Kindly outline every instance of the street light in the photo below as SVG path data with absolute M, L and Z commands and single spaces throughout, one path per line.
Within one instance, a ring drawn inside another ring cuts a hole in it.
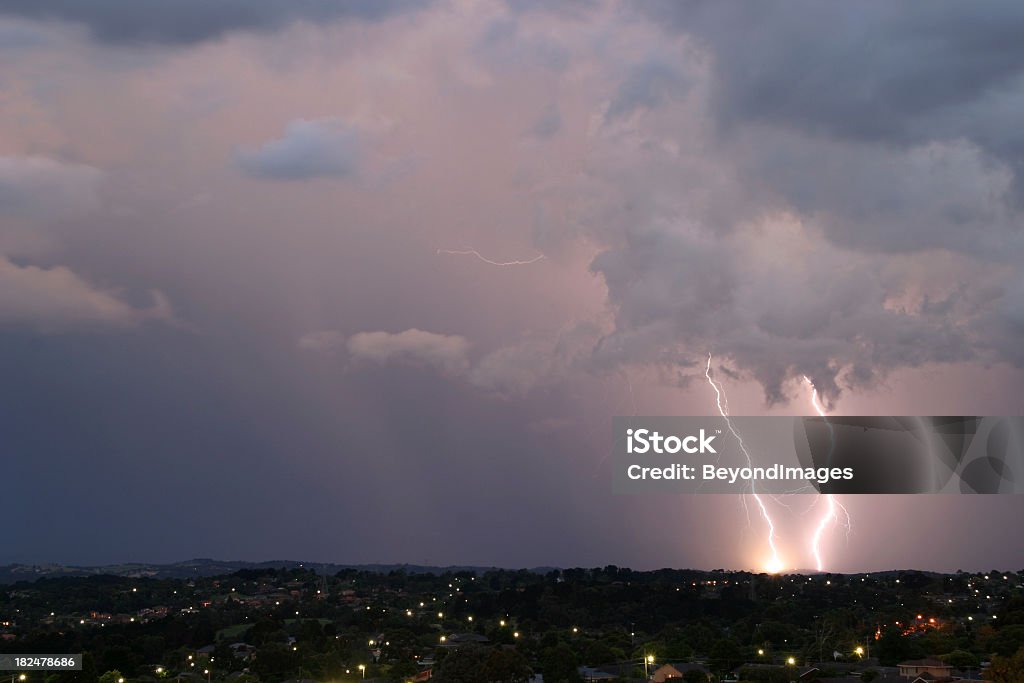
M 363 679 L 365 679 L 365 674 L 366 666 L 362 664 L 358 665 L 358 667 L 360 671 Z
M 855 654 L 862 657 L 864 654 L 864 649 L 862 646 L 858 646 L 855 650 Z
M 645 678 L 649 678 L 649 674 L 648 669 L 649 665 L 654 663 L 654 656 L 649 654 L 644 657 Z

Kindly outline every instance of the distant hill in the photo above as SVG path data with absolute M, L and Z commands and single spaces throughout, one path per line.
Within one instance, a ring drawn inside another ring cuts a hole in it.
M 128 577 L 144 577 L 164 579 L 185 579 L 191 577 L 207 577 L 229 574 L 241 569 L 290 568 L 306 567 L 322 574 L 334 574 L 341 570 L 352 569 L 381 573 L 401 570 L 411 574 L 440 574 L 446 572 L 472 572 L 480 574 L 495 567 L 461 566 L 448 566 L 444 567 L 406 564 L 344 564 L 303 562 L 286 560 L 258 562 L 195 559 L 169 564 L 132 563 L 97 566 L 82 566 L 51 564 L 13 564 L 0 566 L 0 585 L 48 578 L 108 575 Z M 551 567 L 536 567 L 528 570 L 535 573 L 546 573 L 557 568 Z

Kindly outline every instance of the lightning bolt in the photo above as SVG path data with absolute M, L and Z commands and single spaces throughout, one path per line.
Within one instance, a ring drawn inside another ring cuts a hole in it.
M 466 255 L 473 256 L 487 264 L 502 267 L 526 265 L 532 264 L 545 258 L 545 254 L 541 253 L 531 259 L 527 260 L 496 261 L 485 257 L 475 249 L 463 249 L 459 250 L 437 249 L 437 255 Z
M 845 525 L 848 537 L 852 527 L 849 511 L 831 494 L 825 494 L 826 508 L 825 513 L 819 521 L 812 536 L 811 543 L 811 551 L 816 563 L 817 572 L 823 571 L 825 565 L 821 552 L 821 540 L 828 527 L 840 521 L 840 510 L 845 520 Z M 826 412 L 820 402 L 817 390 L 811 379 L 804 374 L 803 379 L 810 388 L 812 405 L 820 417 L 827 417 Z
M 760 495 L 756 492 L 753 482 L 751 482 L 751 495 L 757 505 L 768 528 L 766 541 L 771 551 L 771 558 L 766 565 L 765 569 L 770 573 L 777 573 L 784 568 L 783 562 L 780 558 L 775 538 L 775 526 L 770 514 Z M 711 373 L 712 356 L 709 352 L 705 375 L 708 382 L 715 392 L 718 411 L 724 419 L 731 434 L 737 441 L 748 462 L 748 466 L 753 466 L 752 459 L 741 437 L 734 428 L 729 416 L 728 401 L 724 394 L 724 388 L 712 378 Z

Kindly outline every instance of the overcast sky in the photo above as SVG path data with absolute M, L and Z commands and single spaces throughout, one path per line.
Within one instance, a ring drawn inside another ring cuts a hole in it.
M 11 0 L 0 5 L 0 437 L 5 522 L 0 562 L 170 561 L 194 557 L 448 564 L 760 567 L 766 558 L 763 524 L 734 496 L 612 497 L 607 459 L 612 414 L 713 414 L 715 397 L 703 374 L 709 352 L 735 415 L 812 413 L 806 374 L 833 412 L 851 414 L 1020 414 L 1024 408 L 1024 127 L 1024 6 L 1017 2 L 904 4 L 792 2 L 769 8 L 711 2 L 207 0 Z M 829 570 L 1016 568 L 1024 567 L 1024 542 L 1004 524 L 1024 514 L 1020 497 L 847 497 L 853 530 L 830 529 L 823 544 Z M 818 523 L 812 496 L 775 511 L 786 566 L 812 567 L 807 533 Z

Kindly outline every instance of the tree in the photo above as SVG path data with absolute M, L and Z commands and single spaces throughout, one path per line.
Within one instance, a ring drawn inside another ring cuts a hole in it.
M 515 649 L 495 648 L 488 657 L 484 667 L 482 679 L 487 683 L 526 683 L 532 675 L 532 671 L 526 658 Z
M 541 665 L 545 683 L 578 683 L 581 679 L 578 670 L 579 665 L 574 650 L 564 643 L 560 643 L 559 645 L 545 649 L 541 656 Z
M 708 679 L 707 675 L 703 672 L 697 669 L 690 669 L 684 673 L 682 679 L 684 683 L 707 683 Z
M 260 649 L 254 663 L 253 667 L 261 679 L 271 679 L 294 677 L 297 673 L 299 662 L 298 654 L 289 647 L 281 643 L 268 643 Z
M 709 665 L 712 670 L 719 673 L 727 673 L 743 662 L 743 657 L 742 652 L 737 642 L 729 637 L 715 642 L 709 653 Z
M 990 640 L 990 647 L 993 652 L 1004 657 L 1011 657 L 1024 646 L 1024 625 L 1013 625 L 1008 627 L 1004 627 L 997 631 Z
M 996 656 L 992 658 L 990 667 L 988 671 L 989 678 L 992 683 L 1018 683 L 1024 679 L 1024 648 L 1020 648 L 1013 657 Z
M 486 664 L 489 652 L 487 648 L 467 646 L 455 649 L 449 652 L 435 669 L 433 679 L 438 683 L 479 683 L 481 675 Z
M 964 650 L 955 650 L 947 654 L 940 656 L 943 662 L 957 669 L 979 668 L 979 658 L 972 653 Z
M 898 630 L 893 628 L 887 628 L 878 644 L 877 649 L 879 659 L 881 663 L 886 666 L 893 666 L 900 662 L 911 658 L 913 651 L 909 639 L 902 637 Z
M 411 679 L 419 672 L 412 660 L 407 659 L 403 659 L 391 665 L 388 671 L 391 678 L 405 680 Z

